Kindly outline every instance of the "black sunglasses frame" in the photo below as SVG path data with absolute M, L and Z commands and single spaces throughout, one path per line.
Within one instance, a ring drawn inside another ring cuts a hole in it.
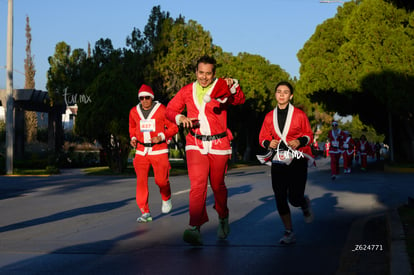
M 150 96 L 140 96 L 139 99 L 141 101 L 145 99 L 146 100 L 148 100 L 152 97 Z

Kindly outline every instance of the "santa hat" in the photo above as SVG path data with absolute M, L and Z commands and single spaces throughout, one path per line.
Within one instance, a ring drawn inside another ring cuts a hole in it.
M 145 96 L 151 96 L 152 99 L 154 99 L 154 93 L 151 87 L 147 85 L 143 84 L 140 88 L 138 92 L 138 97 Z
M 236 80 L 235 81 L 235 82 L 230 90 L 229 88 L 226 81 L 225 80 L 221 78 L 217 78 L 214 83 L 212 89 L 210 89 L 204 97 L 203 100 L 207 103 L 211 101 L 211 98 L 214 98 L 220 102 L 223 103 L 227 101 L 227 98 L 236 92 L 235 88 L 238 84 Z

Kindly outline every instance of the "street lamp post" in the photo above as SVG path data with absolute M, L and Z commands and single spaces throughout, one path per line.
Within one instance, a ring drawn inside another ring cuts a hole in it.
M 8 17 L 7 40 L 7 50 L 6 89 L 6 174 L 13 174 L 13 160 L 14 138 L 14 126 L 13 128 L 14 120 L 14 110 L 13 87 L 13 0 L 8 0 Z

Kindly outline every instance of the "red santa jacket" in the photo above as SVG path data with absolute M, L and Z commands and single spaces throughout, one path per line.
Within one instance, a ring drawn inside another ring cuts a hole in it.
M 210 136 L 218 135 L 223 137 L 212 140 L 201 140 L 197 138 L 190 133 L 186 136 L 186 150 L 197 150 L 204 154 L 212 153 L 210 154 L 224 155 L 231 154 L 230 138 L 230 133 L 227 127 L 227 109 L 229 105 L 236 105 L 243 104 L 245 100 L 244 94 L 238 84 L 232 86 L 233 91 L 228 99 L 223 103 L 213 98 L 208 102 L 204 101 L 200 104 L 196 96 L 196 81 L 181 88 L 167 106 L 166 113 L 166 117 L 171 121 L 178 123 L 178 119 L 186 106 L 187 118 L 197 118 L 199 121 L 199 127 L 192 130 L 195 135 Z M 217 78 L 211 85 L 210 89 L 214 89 L 217 82 Z M 230 89 L 227 87 L 221 87 L 221 89 Z M 212 94 L 210 90 L 207 94 Z
M 155 102 L 155 105 L 146 119 L 144 118 L 139 104 L 131 109 L 129 115 L 129 130 L 130 138 L 137 140 L 136 154 L 143 155 L 154 155 L 168 153 L 168 146 L 166 142 L 172 138 L 178 131 L 178 126 L 166 119 L 165 112 L 166 107 L 159 102 Z M 151 137 L 161 136 L 164 141 L 158 144 L 151 144 Z
M 355 151 L 355 143 L 351 136 L 346 136 L 343 143 L 344 154 L 351 155 L 353 155 Z
M 298 150 L 304 153 L 308 160 L 312 162 L 314 161 L 310 145 L 313 139 L 313 135 L 308 118 L 304 112 L 290 104 L 289 103 L 289 107 L 288 114 L 286 120 L 285 127 L 289 127 L 283 131 L 285 132 L 288 128 L 288 131 L 286 137 L 286 142 L 296 139 L 300 137 L 307 137 L 308 141 L 306 145 L 299 148 Z M 275 126 L 276 124 L 276 118 L 275 114 L 277 113 L 276 107 L 275 109 L 268 113 L 265 117 L 261 130 L 259 134 L 259 141 L 262 147 L 264 147 L 264 141 L 270 141 L 274 139 L 277 140 L 281 140 L 281 137 L 277 134 Z
M 356 145 L 356 149 L 359 154 L 362 155 L 372 155 L 373 151 L 370 143 L 366 140 L 359 140 Z
M 337 129 L 337 133 L 334 132 L 334 130 L 329 131 L 328 136 L 328 137 L 330 141 L 330 149 L 329 153 L 332 154 L 341 154 L 342 152 L 343 144 L 345 137 L 344 133 L 340 130 L 342 129 Z

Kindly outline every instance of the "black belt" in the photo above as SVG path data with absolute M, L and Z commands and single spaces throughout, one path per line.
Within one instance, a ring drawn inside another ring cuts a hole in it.
M 157 144 L 160 144 L 164 142 L 165 141 L 162 141 L 158 143 L 143 143 L 137 140 L 137 142 L 145 147 L 151 147 Z
M 191 130 L 190 129 L 190 134 L 196 138 L 203 141 L 210 141 L 222 138 L 226 136 L 227 136 L 227 132 L 220 133 L 215 135 L 200 135 L 195 133 Z

